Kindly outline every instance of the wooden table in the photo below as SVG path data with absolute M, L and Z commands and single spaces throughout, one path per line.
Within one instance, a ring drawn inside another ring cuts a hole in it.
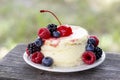
M 114 54 L 106 53 L 106 58 L 104 62 L 100 65 L 99 66 L 89 70 L 79 72 L 69 73 L 61 73 L 49 72 L 37 69 L 30 66 L 26 63 L 25 62 L 22 57 L 24 52 L 25 52 L 26 45 L 24 44 L 20 44 L 18 45 L 5 56 L 0 62 L 0 80 L 120 80 L 120 75 L 119 77 L 120 71 L 120 55 L 116 54 Z

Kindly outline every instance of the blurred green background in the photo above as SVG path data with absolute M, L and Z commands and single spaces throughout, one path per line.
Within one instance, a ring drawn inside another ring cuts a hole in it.
M 8 52 L 18 44 L 21 43 L 28 43 L 34 41 L 37 36 L 37 31 L 40 27 L 44 27 L 51 23 L 59 24 L 58 23 L 54 17 L 53 17 L 49 14 L 41 14 L 40 15 L 39 10 L 44 9 L 46 9 L 54 12 L 59 18 L 62 22 L 63 24 L 67 24 L 81 26 L 88 30 L 89 32 L 89 34 L 97 35 L 99 37 L 100 41 L 100 45 L 99 45 L 104 51 L 108 52 L 112 52 L 119 53 L 120 51 L 120 0 L 0 0 L 0 58 L 1 58 Z

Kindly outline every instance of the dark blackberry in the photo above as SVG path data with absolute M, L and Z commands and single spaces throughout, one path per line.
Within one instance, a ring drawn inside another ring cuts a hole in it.
M 41 38 L 37 38 L 34 43 L 36 43 L 34 44 L 38 47 L 41 47 L 42 46 L 44 42 Z
M 28 45 L 28 49 L 30 53 L 31 54 L 32 54 L 37 51 L 40 51 L 40 47 L 36 46 L 35 43 L 29 43 Z
M 97 59 L 101 58 L 102 54 L 102 49 L 98 47 L 95 47 L 95 48 L 94 52 L 96 56 L 96 60 L 99 60 Z
M 52 34 L 54 30 L 55 32 L 57 29 L 57 25 L 53 24 L 49 24 L 47 27 L 48 29 L 51 33 Z

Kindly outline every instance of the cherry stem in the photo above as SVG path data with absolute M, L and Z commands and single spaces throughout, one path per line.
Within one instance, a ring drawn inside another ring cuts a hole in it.
M 41 13 L 48 12 L 50 13 L 56 18 L 60 25 L 62 24 L 58 18 L 53 12 L 46 10 L 40 10 Z

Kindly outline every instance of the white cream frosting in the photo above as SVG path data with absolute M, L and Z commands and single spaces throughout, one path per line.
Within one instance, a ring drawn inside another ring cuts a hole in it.
M 53 58 L 54 62 L 54 64 L 52 65 L 66 67 L 70 67 L 82 64 L 83 63 L 81 59 L 81 57 L 84 51 L 85 51 L 85 47 L 87 42 L 88 36 L 88 32 L 84 29 L 82 27 L 76 26 L 69 26 L 73 29 L 72 30 L 73 33 L 69 36 L 57 38 L 52 38 L 45 40 L 44 44 L 41 48 L 41 52 L 45 55 L 43 56 L 48 56 L 52 58 Z

